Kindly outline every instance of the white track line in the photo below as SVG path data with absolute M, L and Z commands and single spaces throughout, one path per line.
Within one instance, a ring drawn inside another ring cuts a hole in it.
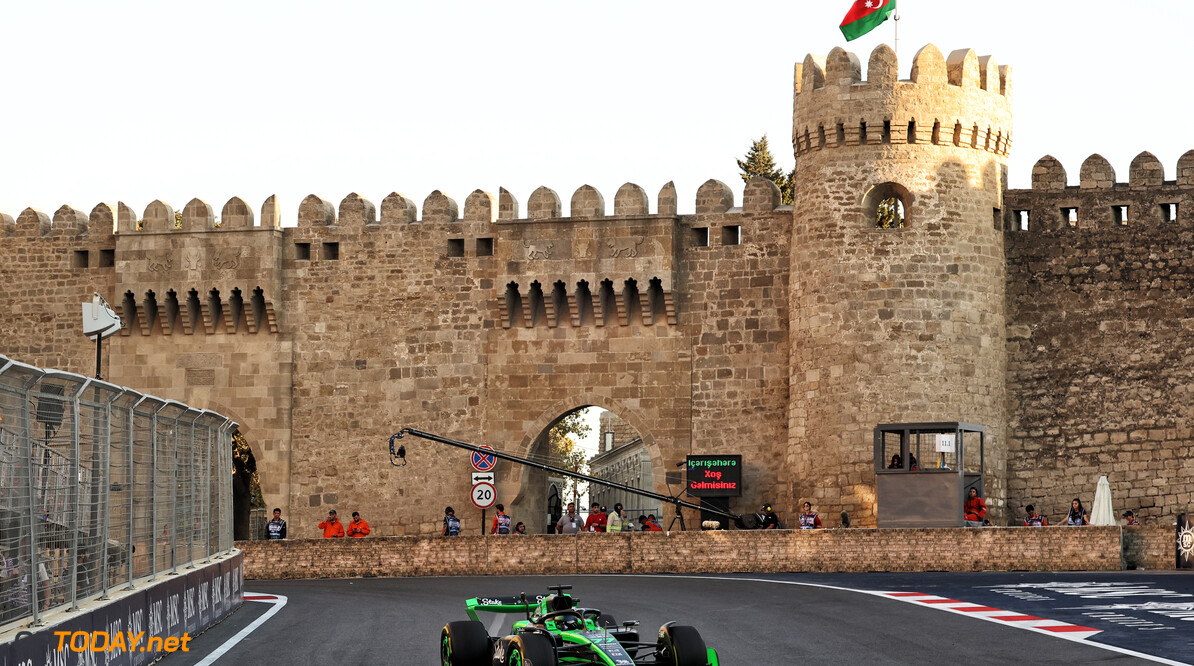
M 864 594 L 891 600 L 912 603 L 919 607 L 936 609 L 995 623 L 1004 626 L 1031 631 L 1040 634 L 1105 650 L 1127 655 L 1170 666 L 1194 666 L 1186 662 L 1180 662 L 1103 643 L 1086 640 L 1081 636 L 1073 636 L 1015 622 L 1002 621 L 997 618 L 933 604 L 915 603 L 916 599 L 889 596 L 888 591 L 867 590 L 804 582 L 721 576 L 664 575 L 630 574 L 578 574 L 582 576 L 612 576 L 665 578 L 676 578 L 700 580 L 747 581 L 754 582 L 813 587 Z
M 279 595 L 255 595 L 250 593 L 245 595 L 245 600 L 269 603 L 273 606 L 259 617 L 235 635 L 231 637 L 202 660 L 195 666 L 209 666 L 221 657 L 242 640 L 284 607 L 287 602 L 287 597 Z

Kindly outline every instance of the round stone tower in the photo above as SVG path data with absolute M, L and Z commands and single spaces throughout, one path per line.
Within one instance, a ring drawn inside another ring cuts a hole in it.
M 791 271 L 790 465 L 795 503 L 809 497 L 824 515 L 846 510 L 858 525 L 877 524 L 872 431 L 880 423 L 961 421 L 986 426 L 986 497 L 995 521 L 1001 517 L 1006 494 L 1005 395 L 1005 267 L 1001 209 L 1012 124 L 1010 69 L 968 50 L 955 51 L 946 59 L 930 44 L 914 57 L 910 80 L 899 80 L 896 55 L 884 44 L 871 53 L 865 80 L 858 57 L 837 47 L 825 58 L 809 56 L 796 67 L 793 142 L 797 162 Z M 895 203 L 903 210 L 903 226 L 882 229 L 877 214 Z

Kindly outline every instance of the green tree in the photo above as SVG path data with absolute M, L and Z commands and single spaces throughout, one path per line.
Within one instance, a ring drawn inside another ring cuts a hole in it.
M 769 149 L 767 136 L 765 134 L 758 140 L 753 142 L 744 159 L 736 161 L 744 183 L 748 183 L 753 176 L 761 176 L 773 181 L 781 191 L 781 204 L 793 204 L 795 177 L 795 170 L 785 173 L 776 163 Z
M 878 228 L 903 228 L 904 224 L 903 206 L 901 201 L 896 197 L 890 197 L 880 202 L 876 210 L 876 224 Z
M 549 430 L 549 453 L 552 465 L 581 474 L 587 474 L 588 469 L 586 452 L 578 446 L 579 440 L 589 434 L 592 427 L 583 420 L 584 410 L 579 410 L 566 415 Z M 566 476 L 561 498 L 566 503 L 572 498 L 587 491 L 588 484 Z

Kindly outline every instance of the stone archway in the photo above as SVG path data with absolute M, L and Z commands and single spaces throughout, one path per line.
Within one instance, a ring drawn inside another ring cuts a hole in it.
M 661 469 L 662 456 L 653 435 L 641 417 L 633 409 L 599 394 L 585 394 L 557 401 L 533 420 L 525 423 L 522 439 L 517 446 L 518 455 L 540 461 L 548 459 L 547 433 L 568 415 L 587 408 L 594 407 L 613 413 L 632 427 L 641 439 L 652 460 L 652 469 Z M 547 526 L 549 477 L 546 471 L 520 465 L 508 465 L 498 476 L 503 487 L 500 494 L 514 498 L 505 504 L 509 514 L 526 523 L 529 531 L 538 532 Z M 652 479 L 648 489 L 655 490 L 658 480 Z M 561 497 L 562 504 L 566 504 L 571 498 Z

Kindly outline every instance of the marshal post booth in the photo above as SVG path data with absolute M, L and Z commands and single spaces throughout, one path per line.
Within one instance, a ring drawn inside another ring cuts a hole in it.
M 877 491 L 877 526 L 883 528 L 958 527 L 963 526 L 963 506 L 969 489 L 973 487 L 983 496 L 984 427 L 980 425 L 956 422 L 881 424 L 874 429 L 874 457 Z

